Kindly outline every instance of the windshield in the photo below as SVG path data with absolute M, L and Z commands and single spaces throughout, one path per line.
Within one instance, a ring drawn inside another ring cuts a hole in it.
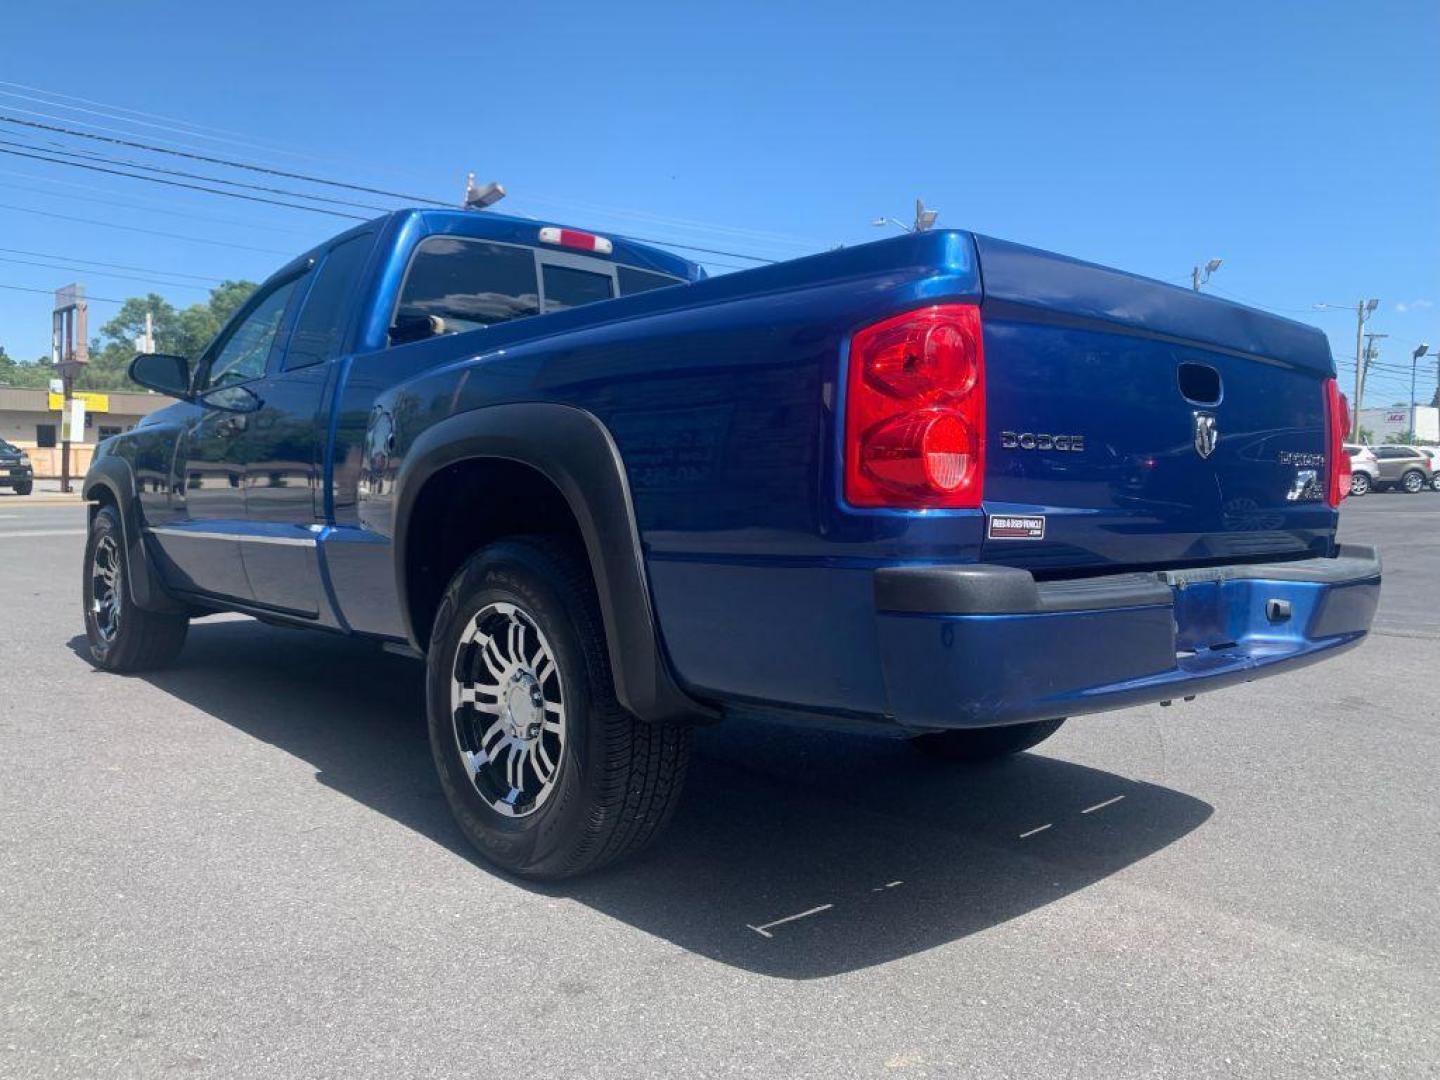
M 21 453 L 18 447 L 4 439 L 0 437 L 0 453 Z

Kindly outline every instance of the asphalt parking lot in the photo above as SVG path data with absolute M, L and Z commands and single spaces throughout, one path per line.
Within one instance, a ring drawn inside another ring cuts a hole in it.
M 1420 1077 L 1440 1070 L 1440 709 L 1440 493 L 1354 499 L 1344 508 L 1343 538 L 1382 545 L 1387 578 L 1376 635 L 1334 662 L 1167 708 L 1148 707 L 1074 721 L 1038 750 L 1003 765 L 968 770 L 924 760 L 903 744 L 782 729 L 725 726 L 705 732 L 682 810 L 664 840 L 641 861 L 559 889 L 522 886 L 472 860 L 442 801 L 424 738 L 419 665 L 366 646 L 225 617 L 198 622 L 177 668 L 131 679 L 96 673 L 83 658 L 78 596 L 84 510 L 0 501 L 0 1069 L 4 1077 L 366 1077 L 535 1076 Z

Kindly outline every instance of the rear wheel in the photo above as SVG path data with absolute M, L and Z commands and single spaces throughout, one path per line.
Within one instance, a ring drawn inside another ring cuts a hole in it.
M 1060 728 L 1066 718 L 1054 719 L 1000 727 L 949 730 L 916 736 L 912 741 L 916 748 L 934 756 L 953 761 L 966 762 L 981 762 L 1022 752 L 1036 746 Z
M 1416 494 L 1423 490 L 1427 482 L 1423 473 L 1417 470 L 1410 470 L 1403 475 L 1400 482 L 1401 489 L 1408 494 Z
M 569 547 L 544 537 L 499 541 L 472 557 L 454 577 L 437 612 L 428 653 L 427 702 L 431 746 L 443 789 L 460 828 L 483 856 L 510 872 L 537 879 L 561 879 L 590 871 L 644 848 L 661 830 L 677 804 L 692 744 L 692 727 L 684 723 L 651 724 L 637 719 L 617 704 L 599 609 L 587 564 Z
M 1351 487 L 1350 495 L 1354 496 L 1363 496 L 1368 494 L 1371 489 L 1371 482 L 1367 473 L 1357 471 L 1352 474 Z
M 120 673 L 164 666 L 173 661 L 183 646 L 188 629 L 188 616 L 153 612 L 138 608 L 130 597 L 126 580 L 123 535 L 117 510 L 109 505 L 100 507 L 92 521 L 86 546 L 82 590 L 85 627 L 91 658 L 100 667 Z

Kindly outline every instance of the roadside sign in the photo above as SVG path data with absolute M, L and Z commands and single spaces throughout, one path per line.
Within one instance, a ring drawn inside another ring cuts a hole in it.
M 109 394 L 83 391 L 74 391 L 73 400 L 84 402 L 87 410 L 93 413 L 109 413 Z M 48 407 L 53 411 L 62 410 L 64 402 L 63 393 L 54 391 L 53 385 L 48 397 Z
M 71 408 L 62 411 L 61 442 L 83 442 L 86 416 L 86 402 L 78 396 L 69 403 Z

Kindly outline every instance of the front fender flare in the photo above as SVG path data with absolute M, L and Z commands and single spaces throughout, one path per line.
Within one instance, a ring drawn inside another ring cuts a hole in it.
M 418 646 L 422 636 L 412 624 L 406 569 L 406 546 L 411 512 L 426 482 L 440 470 L 462 461 L 490 458 L 506 460 L 532 467 L 548 478 L 561 493 L 579 525 L 599 599 L 618 702 L 641 719 L 654 722 L 714 715 L 714 711 L 690 698 L 675 681 L 663 652 L 652 605 L 643 555 L 626 473 L 618 450 L 608 430 L 593 414 L 576 407 L 551 403 L 514 403 L 489 406 L 452 416 L 423 431 L 407 451 L 395 480 L 394 529 L 396 587 L 408 639 Z
M 105 491 L 114 503 L 120 516 L 125 557 L 125 578 L 132 603 L 143 610 L 165 613 L 183 613 L 190 609 L 168 593 L 152 563 L 145 545 L 136 484 L 129 462 L 121 456 L 108 455 L 94 460 L 83 482 L 81 495 L 89 503 L 98 503 Z M 96 512 L 92 505 L 91 516 Z

